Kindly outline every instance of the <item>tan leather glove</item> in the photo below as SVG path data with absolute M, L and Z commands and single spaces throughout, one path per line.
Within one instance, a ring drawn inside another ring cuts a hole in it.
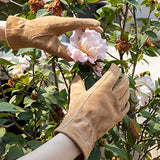
M 67 17 L 47 16 L 36 19 L 31 20 L 27 20 L 23 18 L 11 16 L 9 16 L 7 20 L 6 27 L 6 31 L 5 33 L 7 41 L 9 45 L 12 49 L 28 48 L 30 48 L 28 47 L 41 49 L 49 53 L 62 58 L 66 60 L 67 61 L 71 61 L 72 59 L 68 54 L 64 45 L 62 45 L 58 38 L 58 36 L 66 32 L 77 29 L 83 29 L 87 28 L 96 30 L 97 32 L 101 32 L 104 30 L 100 27 L 100 23 L 96 20 L 92 19 L 74 18 Z
M 81 150 L 83 154 L 85 160 L 87 160 L 90 153 L 93 148 L 95 141 L 101 137 L 117 123 L 121 120 L 128 111 L 130 106 L 128 101 L 129 97 L 129 82 L 127 76 L 124 76 L 117 82 L 121 72 L 118 66 L 112 64 L 110 68 L 103 76 L 100 80 L 95 83 L 93 87 L 92 87 L 86 92 L 84 84 L 82 80 L 79 76 L 75 77 L 71 85 L 71 99 L 68 112 L 66 116 L 58 128 L 55 129 L 55 134 L 62 133 L 66 135 L 72 139 L 77 145 Z

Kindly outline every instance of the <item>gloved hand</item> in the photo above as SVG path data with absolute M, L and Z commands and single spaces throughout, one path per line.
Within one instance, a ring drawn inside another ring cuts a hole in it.
M 100 27 L 100 23 L 96 20 L 92 19 L 64 17 L 51 16 L 47 16 L 36 19 L 31 20 L 27 20 L 23 18 L 11 16 L 9 16 L 7 20 L 6 27 L 6 33 L 5 31 L 7 41 L 10 47 L 13 49 L 28 48 L 28 47 L 41 49 L 49 53 L 62 58 L 66 60 L 67 61 L 72 61 L 72 59 L 68 54 L 64 45 L 62 45 L 58 38 L 58 36 L 66 32 L 71 31 L 77 29 L 82 29 L 82 30 L 87 28 L 95 30 L 98 32 L 102 32 L 104 30 Z
M 62 133 L 66 135 L 72 139 L 82 151 L 84 158 L 84 160 L 88 160 L 87 159 L 90 153 L 94 146 L 95 141 L 101 137 L 117 123 L 121 120 L 128 111 L 130 106 L 128 101 L 129 97 L 129 82 L 127 76 L 124 76 L 117 82 L 121 72 L 118 66 L 112 64 L 109 70 L 104 74 L 102 78 L 98 81 L 87 91 L 86 90 L 83 82 L 80 76 L 76 76 L 73 81 L 71 85 L 71 99 L 68 112 L 66 116 L 58 128 L 55 129 L 55 134 Z

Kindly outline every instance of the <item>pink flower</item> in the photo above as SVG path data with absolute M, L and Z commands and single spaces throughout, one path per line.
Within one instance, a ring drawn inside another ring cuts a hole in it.
M 100 77 L 102 76 L 101 72 L 103 69 L 103 65 L 102 67 L 103 63 L 101 62 L 97 62 L 97 65 L 94 67 L 93 68 L 96 74 Z
M 82 63 L 89 61 L 90 63 L 95 64 L 96 61 L 100 59 L 100 60 L 104 60 L 106 51 L 108 50 L 108 48 L 106 44 L 106 40 L 102 39 L 100 34 L 97 32 L 93 30 L 86 29 L 84 32 L 80 30 L 75 30 L 70 38 L 70 43 L 67 49 L 71 57 L 74 61 L 78 61 Z M 98 72 L 99 74 L 101 69 L 102 71 L 102 64 L 101 66 L 99 62 L 98 64 L 97 62 L 98 66 L 93 68 L 96 69 L 97 74 Z

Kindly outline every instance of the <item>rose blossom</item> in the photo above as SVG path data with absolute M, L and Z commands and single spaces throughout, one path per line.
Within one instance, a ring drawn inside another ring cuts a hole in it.
M 84 32 L 80 30 L 75 30 L 70 38 L 70 43 L 67 49 L 71 57 L 74 61 L 78 61 L 82 63 L 89 61 L 90 63 L 95 64 L 96 61 L 100 59 L 100 60 L 104 60 L 106 51 L 108 50 L 108 48 L 106 44 L 106 40 L 101 38 L 101 35 L 97 32 L 93 30 L 86 29 Z M 101 63 L 96 63 L 99 65 L 95 67 L 93 67 L 96 71 L 100 73 L 101 69 L 102 71 Z
M 142 92 L 146 94 L 146 96 L 141 95 L 137 95 L 137 99 L 139 100 L 139 105 L 143 106 L 147 103 L 149 102 L 149 98 L 153 98 L 151 97 L 153 96 L 151 90 L 150 91 L 149 87 L 154 91 L 156 89 L 155 85 L 152 80 L 150 76 L 146 75 L 145 76 L 141 78 L 137 78 L 136 80 L 137 94 L 140 92 Z

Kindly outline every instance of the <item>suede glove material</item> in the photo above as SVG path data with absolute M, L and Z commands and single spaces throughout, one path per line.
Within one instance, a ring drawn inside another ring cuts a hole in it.
M 71 98 L 68 112 L 66 116 L 58 128 L 55 129 L 55 134 L 62 133 L 66 135 L 72 139 L 82 151 L 84 158 L 84 160 L 88 160 L 87 159 L 90 153 L 94 146 L 95 141 L 101 137 L 117 123 L 121 120 L 128 111 L 130 106 L 128 101 L 129 97 L 129 82 L 127 76 L 123 76 L 119 81 L 117 81 L 119 77 L 121 72 L 118 66 L 112 64 L 109 70 L 103 75 L 101 79 L 94 84 L 90 89 L 86 91 L 84 84 L 80 76 L 76 76 L 73 81 L 71 85 Z
M 58 36 L 66 32 L 71 31 L 76 29 L 80 29 L 82 30 L 87 28 L 95 30 L 98 32 L 103 32 L 103 30 L 100 26 L 100 22 L 96 20 L 87 18 L 78 18 L 66 17 L 48 16 L 37 18 L 38 19 L 28 20 L 23 18 L 11 16 L 9 16 L 7 20 L 5 33 L 7 42 L 12 49 L 29 48 L 36 48 L 41 49 L 51 54 L 62 58 L 66 60 L 67 61 L 72 61 L 72 59 L 69 55 L 66 50 L 66 47 L 59 41 Z

